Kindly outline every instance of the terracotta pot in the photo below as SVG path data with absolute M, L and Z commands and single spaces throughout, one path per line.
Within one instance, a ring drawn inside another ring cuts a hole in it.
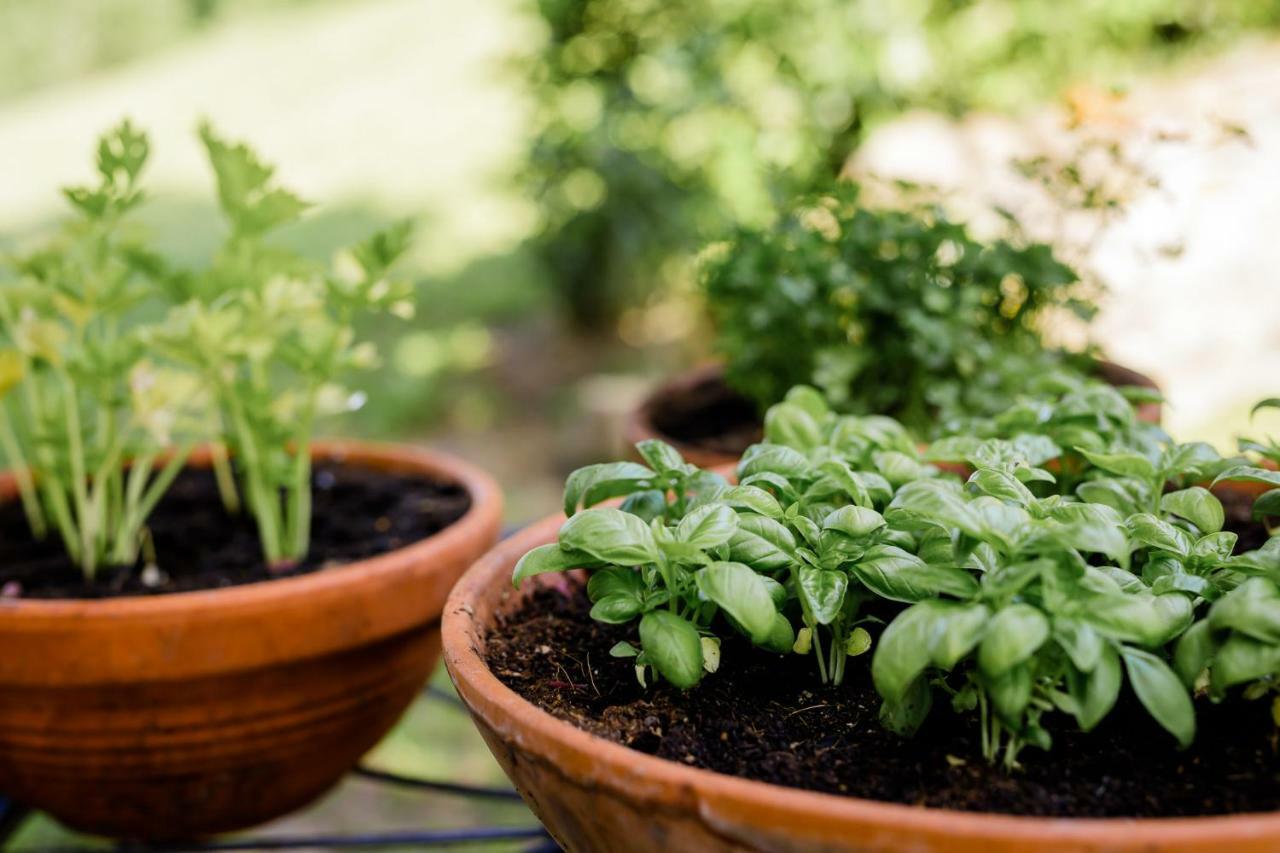
M 1280 813 L 1218 817 L 1154 819 L 1048 819 L 932 809 L 803 791 L 723 775 L 646 755 L 587 733 L 539 709 L 502 684 L 487 667 L 484 656 L 486 638 L 500 614 L 511 611 L 539 585 L 565 584 L 563 576 L 539 576 L 514 591 L 509 579 L 515 563 L 528 549 L 554 541 L 562 516 L 544 520 L 499 545 L 467 572 L 451 595 L 443 619 L 445 661 L 459 693 L 489 747 L 534 812 L 566 851 L 628 850 L 634 853 L 689 851 L 955 851 L 1060 853 L 1064 851 L 1272 851 L 1280 849 Z
M 418 449 L 350 442 L 319 444 L 312 455 L 358 466 L 431 475 L 464 485 L 473 502 L 463 517 L 438 534 L 404 548 L 347 566 L 289 578 L 216 590 L 102 600 L 0 600 L 0 791 L 80 831 L 115 837 L 151 840 L 182 840 L 257 824 L 301 807 L 331 787 L 391 728 L 422 687 L 439 660 L 439 619 L 448 592 L 460 574 L 497 539 L 501 512 L 500 490 L 486 474 L 453 458 Z M 14 484 L 0 478 L 0 497 L 13 498 Z
M 723 367 L 717 364 L 708 364 L 681 374 L 660 385 L 629 415 L 624 428 L 624 436 L 629 448 L 641 440 L 658 438 L 677 448 L 687 461 L 704 468 L 734 464 L 749 445 L 761 439 L 761 425 L 752 403 L 725 385 Z M 731 435 L 681 439 L 672 435 L 670 424 L 677 418 L 712 422 L 724 418 L 735 420 L 740 424 Z M 1115 386 L 1131 385 L 1159 389 L 1154 380 L 1140 373 L 1108 361 L 1098 361 L 1097 377 Z M 1157 403 L 1139 403 L 1136 410 L 1140 419 L 1156 425 L 1161 422 L 1161 405 Z

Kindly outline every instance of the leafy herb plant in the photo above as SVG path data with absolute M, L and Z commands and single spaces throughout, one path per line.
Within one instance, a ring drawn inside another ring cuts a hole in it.
M 50 245 L 12 260 L 10 277 L 0 285 L 0 451 L 12 471 L 34 536 L 56 533 L 88 579 L 104 566 L 133 566 L 147 547 L 146 520 L 199 443 L 207 446 L 229 511 L 246 505 L 257 521 L 265 557 L 271 568 L 288 568 L 307 553 L 310 527 L 310 442 L 317 417 L 360 400 L 333 383 L 344 370 L 376 363 L 373 344 L 356 340 L 352 322 L 360 312 L 386 310 L 403 316 L 413 311 L 408 284 L 390 279 L 389 268 L 408 245 L 409 225 L 401 224 L 341 253 L 330 272 L 268 242 L 267 232 L 298 217 L 307 205 L 272 181 L 273 172 L 244 145 L 225 142 L 206 126 L 201 131 L 231 232 L 211 267 L 199 272 L 178 270 L 146 246 L 128 217 L 144 199 L 139 180 L 150 151 L 146 137 L 126 121 L 100 139 L 97 151 L 98 184 L 64 191 L 78 215 Z
M 817 390 L 796 386 L 765 417 L 766 441 L 749 449 L 738 466 L 736 486 L 685 464 L 674 450 L 655 441 L 639 446 L 644 462 L 590 466 L 571 475 L 566 494 L 567 520 L 556 543 L 531 551 L 515 568 L 515 582 L 546 571 L 587 569 L 593 619 L 636 626 L 637 644 L 621 643 L 614 654 L 635 657 L 643 681 L 646 669 L 685 689 L 721 665 L 718 639 L 735 630 L 768 652 L 813 656 L 821 680 L 839 685 L 852 658 L 874 648 L 870 667 L 886 726 L 909 737 L 924 721 L 938 695 L 979 727 L 983 755 L 1012 769 L 1026 745 L 1050 749 L 1056 718 L 1090 731 L 1110 713 L 1126 687 L 1179 745 L 1192 742 L 1196 722 L 1192 691 L 1199 678 L 1216 678 L 1217 690 L 1249 679 L 1255 692 L 1273 689 L 1280 672 L 1280 610 L 1265 603 L 1280 597 L 1276 546 L 1236 554 L 1237 534 L 1224 530 L 1224 505 L 1204 484 L 1233 465 L 1204 444 L 1179 444 L 1130 421 L 1133 411 L 1115 390 L 1083 385 L 989 422 L 999 437 L 951 436 L 923 453 L 907 429 L 886 416 L 837 415 Z M 1247 644 L 1253 656 L 1246 667 L 1233 657 Z M 611 497 L 624 499 L 617 508 L 588 508 Z
M 1078 291 L 1076 275 L 1041 244 L 1016 245 L 1008 241 L 980 242 L 936 208 L 874 209 L 862 205 L 858 186 L 841 184 L 827 194 L 804 199 L 775 226 L 762 230 L 743 229 L 709 256 L 704 279 L 706 299 L 717 328 L 717 347 L 726 359 L 728 382 L 764 407 L 780 401 L 787 388 L 800 383 L 816 386 L 841 412 L 890 414 L 922 433 L 933 432 L 935 422 L 958 416 L 989 416 L 1006 408 L 1029 376 L 1072 365 L 1045 345 L 1040 327 L 1047 312 L 1060 308 L 1091 318 L 1094 308 Z

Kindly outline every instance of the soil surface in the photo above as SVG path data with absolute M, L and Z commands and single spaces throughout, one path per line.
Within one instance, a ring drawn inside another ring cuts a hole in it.
M 103 568 L 95 580 L 87 583 L 79 569 L 67 557 L 56 534 L 35 542 L 17 501 L 0 505 L 0 590 L 10 597 L 74 599 L 161 594 L 232 586 L 313 572 L 385 553 L 434 534 L 460 518 L 470 506 L 470 497 L 462 486 L 415 475 L 406 475 L 322 462 L 313 470 L 313 512 L 311 550 L 297 567 L 284 572 L 269 572 L 262 556 L 256 527 L 250 515 L 229 516 L 223 508 L 211 472 L 192 469 L 182 472 L 149 521 L 158 571 L 144 571 L 143 565 Z
M 756 405 L 727 386 L 721 377 L 715 376 L 693 384 L 668 386 L 653 400 L 651 411 L 652 423 L 664 434 L 680 443 L 708 451 L 738 456 L 749 446 L 763 439 L 762 418 Z
M 1114 712 L 1091 735 L 1077 732 L 1071 719 L 1059 714 L 1045 718 L 1056 741 L 1052 753 L 1026 747 L 1020 755 L 1021 768 L 1011 773 L 984 763 L 976 719 L 960 718 L 937 697 L 931 715 L 915 738 L 905 740 L 883 729 L 877 718 L 880 701 L 870 681 L 868 656 L 850 661 L 845 684 L 837 689 L 820 685 L 814 667 L 791 661 L 789 666 L 735 638 L 724 640 L 721 670 L 685 694 L 665 684 L 640 689 L 629 661 L 611 658 L 608 650 L 621 639 L 634 640 L 626 628 L 592 622 L 585 593 L 580 588 L 571 595 L 542 589 L 488 637 L 487 661 L 500 680 L 533 703 L 580 728 L 651 755 L 715 771 L 788 786 L 915 805 L 1038 816 L 1184 816 L 1266 811 L 1280 808 L 1280 755 L 1268 701 L 1199 702 L 1197 741 L 1188 751 L 1178 751 L 1172 738 L 1149 718 L 1127 688 Z

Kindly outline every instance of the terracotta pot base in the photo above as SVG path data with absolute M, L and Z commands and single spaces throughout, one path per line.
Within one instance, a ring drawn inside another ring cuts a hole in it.
M 473 504 L 464 516 L 440 533 L 404 548 L 351 565 L 266 583 L 148 598 L 121 598 L 99 601 L 11 601 L 0 608 L 0 791 L 76 829 L 93 834 L 153 841 L 184 840 L 258 824 L 304 805 L 331 787 L 389 730 L 421 689 L 439 659 L 441 608 L 454 579 L 496 538 L 502 508 L 497 488 L 486 475 L 455 460 L 417 450 L 333 443 L 317 449 L 317 454 L 371 467 L 419 472 L 459 482 L 469 490 Z

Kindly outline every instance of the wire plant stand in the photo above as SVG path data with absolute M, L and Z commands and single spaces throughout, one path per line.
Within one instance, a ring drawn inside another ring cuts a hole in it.
M 433 829 L 429 828 L 344 834 L 244 835 L 193 843 L 152 845 L 133 842 L 119 842 L 114 848 L 121 853 L 184 853 L 188 851 L 312 850 L 414 848 L 450 848 L 484 843 L 525 842 L 524 853 L 555 853 L 561 849 L 530 815 L 531 821 L 525 826 L 479 826 Z M 375 769 L 361 765 L 353 771 L 353 775 L 376 784 L 434 794 L 479 800 L 520 801 L 520 796 L 513 788 L 480 786 L 447 780 L 425 779 Z M 10 850 L 13 839 L 34 812 L 0 795 L 0 850 Z M 430 685 L 424 692 L 426 699 L 451 709 L 455 713 L 465 713 L 465 708 L 452 694 Z M 61 844 L 53 847 L 25 848 L 50 853 L 73 853 L 103 848 Z

